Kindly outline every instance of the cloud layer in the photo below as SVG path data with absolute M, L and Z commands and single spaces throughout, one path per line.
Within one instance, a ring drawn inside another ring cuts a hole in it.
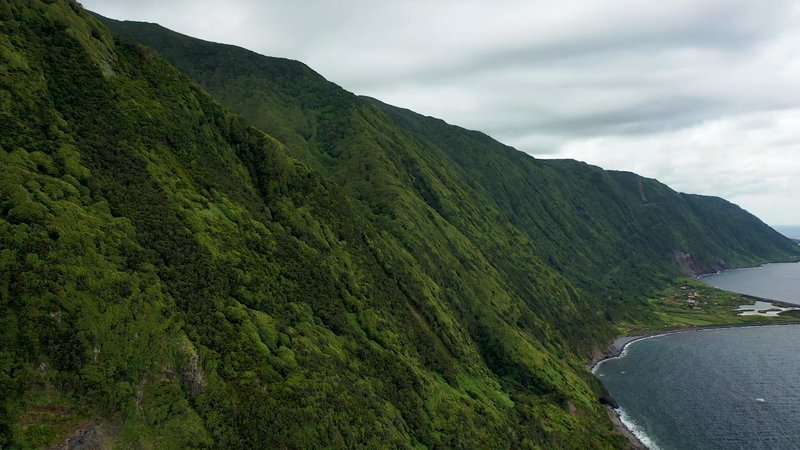
M 659 3 L 624 0 L 547 2 L 543 1 L 413 0 L 382 2 L 351 0 L 336 2 L 233 0 L 226 2 L 175 0 L 86 0 L 85 7 L 113 18 L 156 22 L 189 35 L 239 45 L 264 54 L 299 59 L 347 89 L 483 132 L 538 157 L 571 157 L 611 169 L 630 170 L 659 179 L 682 191 L 724 196 L 773 224 L 800 224 L 800 132 L 800 6 L 790 0 L 741 1 L 733 0 L 680 0 Z

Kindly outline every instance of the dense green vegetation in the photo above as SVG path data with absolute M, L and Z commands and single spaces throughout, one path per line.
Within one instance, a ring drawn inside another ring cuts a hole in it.
M 78 441 L 119 448 L 498 447 L 624 447 L 597 399 L 603 389 L 583 365 L 592 348 L 612 338 L 622 320 L 656 314 L 637 294 L 661 288 L 684 269 L 693 270 L 791 257 L 795 248 L 748 214 L 721 200 L 679 195 L 654 181 L 571 162 L 537 161 L 480 135 L 347 93 L 299 63 L 262 57 L 243 50 L 196 41 L 149 25 L 128 24 L 196 82 L 130 35 L 121 40 L 75 2 L 64 0 L 1 0 L 0 5 L 0 307 L 0 448 L 38 448 Z M 220 106 L 205 90 L 252 125 Z
M 749 214 L 722 199 L 677 193 L 656 181 L 630 173 L 611 172 L 571 160 L 536 160 L 485 135 L 346 92 L 299 62 L 262 56 L 240 48 L 193 39 L 152 24 L 104 20 L 116 33 L 155 48 L 183 72 L 191 76 L 231 110 L 287 144 L 290 152 L 337 182 L 352 197 L 366 204 L 379 224 L 403 241 L 409 232 L 408 216 L 423 230 L 424 240 L 436 239 L 434 220 L 444 220 L 474 245 L 523 300 L 536 298 L 535 309 L 552 323 L 562 317 L 557 306 L 546 307 L 535 289 L 529 258 L 534 254 L 590 297 L 590 303 L 611 321 L 640 319 L 651 310 L 639 299 L 683 273 L 696 274 L 790 258 L 798 252 L 796 246 Z M 571 335 L 573 346 L 596 341 L 581 324 Z M 595 316 L 578 317 L 576 323 L 592 322 Z M 571 325 L 559 322 L 560 330 Z

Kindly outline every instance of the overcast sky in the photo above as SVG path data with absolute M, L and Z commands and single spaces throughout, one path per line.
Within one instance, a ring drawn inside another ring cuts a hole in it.
M 574 158 L 609 169 L 630 170 L 661 181 L 680 191 L 721 196 L 742 206 L 772 225 L 800 224 L 800 3 L 793 0 L 678 0 L 658 2 L 640 0 L 578 1 L 401 0 L 391 1 L 357 0 L 321 1 L 297 0 L 82 0 L 84 7 L 112 18 L 156 22 L 181 33 L 213 41 L 235 44 L 266 55 L 299 59 L 344 88 L 482 132 L 540 158 Z

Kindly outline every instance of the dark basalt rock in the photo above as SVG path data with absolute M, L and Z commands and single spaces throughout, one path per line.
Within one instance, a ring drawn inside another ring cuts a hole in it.
M 606 393 L 606 394 L 601 395 L 598 399 L 601 404 L 609 406 L 615 409 L 619 407 L 618 403 L 617 402 L 610 394 Z

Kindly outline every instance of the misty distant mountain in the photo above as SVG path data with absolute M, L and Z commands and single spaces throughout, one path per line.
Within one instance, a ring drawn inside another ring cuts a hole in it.
M 773 228 L 777 231 L 786 236 L 795 240 L 800 240 L 800 225 L 796 225 L 792 226 L 774 226 Z

